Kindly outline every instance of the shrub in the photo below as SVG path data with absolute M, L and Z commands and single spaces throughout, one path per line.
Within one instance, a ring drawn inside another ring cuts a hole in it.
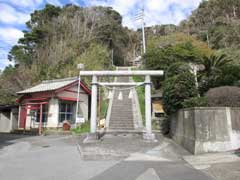
M 87 121 L 86 122 L 82 124 L 77 126 L 76 128 L 72 128 L 71 131 L 76 134 L 87 133 L 85 132 L 90 132 L 90 123 L 91 122 Z
M 165 74 L 166 78 L 170 78 L 171 77 L 182 73 L 189 72 L 190 68 L 191 69 L 188 63 L 182 62 L 178 62 L 171 64 L 168 69 L 167 69 Z
M 240 66 L 238 65 L 227 65 L 229 66 L 224 66 L 222 69 L 222 75 L 218 78 L 217 83 L 218 86 L 233 86 L 238 84 L 240 79 Z
M 208 105 L 208 101 L 207 97 L 194 97 L 186 100 L 182 103 L 184 108 L 197 107 L 207 107 Z
M 209 90 L 206 94 L 207 99 L 208 97 L 208 102 L 209 106 L 214 107 L 226 107 L 224 106 L 233 107 L 240 107 L 240 89 L 239 87 L 231 86 L 223 86 L 221 87 L 213 88 Z
M 197 90 L 195 84 L 195 80 L 193 74 L 189 72 L 185 72 L 167 79 L 164 81 L 163 90 L 163 100 L 164 110 L 168 116 L 176 112 L 178 109 L 183 108 L 183 104 L 182 104 L 185 100 L 190 98 L 192 97 L 196 97 L 197 95 Z

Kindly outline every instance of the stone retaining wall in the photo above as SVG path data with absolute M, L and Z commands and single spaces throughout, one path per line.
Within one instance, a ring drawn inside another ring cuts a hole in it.
M 171 134 L 173 139 L 189 151 L 194 154 L 198 154 L 210 152 L 219 152 L 237 149 L 240 148 L 240 108 L 216 107 L 200 107 L 196 108 L 191 108 L 179 110 L 176 114 L 171 117 Z

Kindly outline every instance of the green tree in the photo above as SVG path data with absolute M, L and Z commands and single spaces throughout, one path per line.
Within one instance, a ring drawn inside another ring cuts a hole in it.
M 64 77 L 75 76 L 78 74 L 76 64 L 81 62 L 85 64 L 86 69 L 109 69 L 111 65 L 110 56 L 113 51 L 113 62 L 118 65 L 124 65 L 125 61 L 132 59 L 135 55 L 135 51 L 138 47 L 138 37 L 137 33 L 122 26 L 122 19 L 121 15 L 110 7 L 103 7 L 99 6 L 93 7 L 80 7 L 73 5 L 67 5 L 63 7 L 58 7 L 48 4 L 42 9 L 36 10 L 31 14 L 31 18 L 27 23 L 27 28 L 24 32 L 24 37 L 19 39 L 18 45 L 13 46 L 9 54 L 9 60 L 13 62 L 17 65 L 10 74 L 8 69 L 2 73 L 2 84 L 0 91 L 7 87 L 9 92 L 15 92 L 36 84 L 45 79 L 63 78 Z M 7 90 L 3 92 L 7 95 Z
M 213 51 L 207 47 L 206 43 L 204 43 L 192 37 L 179 33 L 175 34 L 174 34 L 163 37 L 155 38 L 156 37 L 148 39 L 148 45 L 146 54 L 144 56 L 145 67 L 148 69 L 153 70 L 164 70 L 164 73 L 168 71 L 169 67 L 183 63 L 183 64 L 194 63 L 198 63 L 200 58 L 206 55 L 210 55 L 214 52 Z M 156 87 L 160 88 L 162 79 L 157 78 L 153 78 L 155 87 Z
M 171 115 L 179 110 L 179 109 L 183 108 L 183 102 L 186 100 L 197 96 L 198 92 L 195 85 L 195 80 L 193 74 L 189 72 L 186 72 L 179 74 L 169 78 L 165 79 L 163 86 L 163 100 L 164 110 L 167 115 Z
M 189 72 L 191 69 L 190 65 L 188 63 L 182 62 L 177 62 L 172 64 L 168 67 L 168 68 L 165 73 L 165 78 L 169 78 L 180 74 L 182 73 Z

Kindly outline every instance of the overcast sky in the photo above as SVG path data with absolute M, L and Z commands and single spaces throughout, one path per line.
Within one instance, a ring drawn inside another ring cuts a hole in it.
M 12 46 L 16 44 L 18 39 L 23 36 L 22 30 L 26 28 L 24 23 L 30 19 L 30 13 L 36 9 L 40 9 L 44 7 L 46 3 L 53 4 L 59 6 L 64 6 L 65 4 L 72 3 L 81 6 L 90 6 L 94 5 L 111 6 L 120 13 L 123 17 L 123 25 L 131 28 L 135 28 L 139 26 L 139 23 L 133 20 L 136 15 L 144 3 L 145 13 L 145 20 L 147 26 L 158 24 L 178 24 L 182 20 L 186 18 L 190 15 L 191 11 L 197 8 L 199 4 L 202 0 L 0 0 L 0 69 L 2 69 L 9 64 L 7 59 L 7 55 Z

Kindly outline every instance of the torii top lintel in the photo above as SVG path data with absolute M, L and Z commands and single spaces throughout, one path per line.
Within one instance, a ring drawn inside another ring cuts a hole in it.
M 119 70 L 121 71 L 80 71 L 80 76 L 148 76 L 146 75 L 153 76 L 161 76 L 165 73 L 161 70 L 151 70 L 143 71 L 145 70 L 141 71 L 137 70 L 138 71 L 123 71 Z

